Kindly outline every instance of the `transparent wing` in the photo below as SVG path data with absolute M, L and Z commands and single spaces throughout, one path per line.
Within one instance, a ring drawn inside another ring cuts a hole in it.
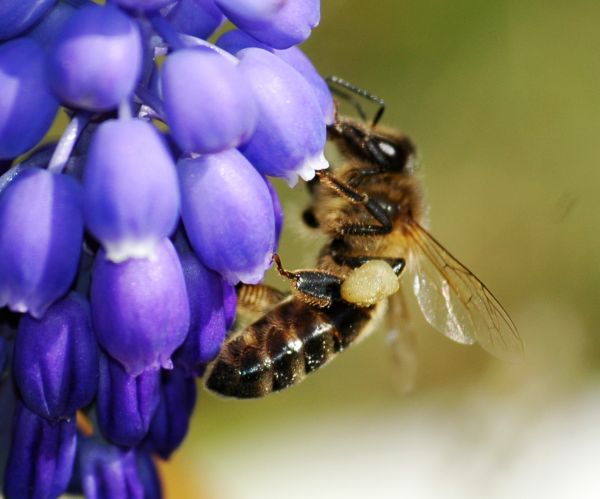
M 394 364 L 394 380 L 396 385 L 401 392 L 406 394 L 412 391 L 416 382 L 418 367 L 417 342 L 416 332 L 409 317 L 406 303 L 402 288 L 397 293 L 389 297 L 389 309 L 386 318 L 386 324 L 388 332 L 386 339 L 390 347 Z
M 413 262 L 415 273 L 413 285 L 416 298 L 425 317 L 432 326 L 454 341 L 467 344 L 477 342 L 487 351 L 500 358 L 507 360 L 517 360 L 523 355 L 523 345 L 516 327 L 502 306 L 482 282 L 455 258 L 423 228 L 414 221 L 407 226 L 412 240 Z

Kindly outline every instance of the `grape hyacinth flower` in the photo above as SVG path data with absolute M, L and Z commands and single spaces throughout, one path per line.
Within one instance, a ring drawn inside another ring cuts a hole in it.
M 87 0 L 2 0 L 0 9 L 0 308 L 0 485 L 7 498 L 38 497 L 53 499 L 68 491 L 94 498 L 162 497 L 155 458 L 168 459 L 184 441 L 196 401 L 196 384 L 236 321 L 236 284 L 261 282 L 277 248 L 283 224 L 283 209 L 269 177 L 279 177 L 292 185 L 300 178 L 308 180 L 328 165 L 323 155 L 327 125 L 333 121 L 333 100 L 322 78 L 298 46 L 319 22 L 319 0 L 114 0 L 106 3 Z M 69 120 L 60 138 L 38 147 L 58 113 Z M 206 40 L 228 19 L 237 27 L 214 45 Z

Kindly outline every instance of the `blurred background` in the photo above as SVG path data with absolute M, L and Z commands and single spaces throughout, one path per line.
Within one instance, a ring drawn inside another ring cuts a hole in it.
M 529 498 L 600 497 L 600 304 L 600 149 L 598 143 L 600 100 L 599 5 L 598 1 L 512 0 L 485 2 L 478 0 L 325 0 L 322 9 L 322 23 L 304 48 L 323 75 L 336 74 L 386 99 L 387 107 L 383 122 L 408 132 L 419 148 L 433 234 L 485 282 L 510 312 L 526 345 L 525 359 L 518 365 L 505 364 L 475 347 L 456 345 L 426 325 L 414 303 L 410 310 L 419 333 L 417 384 L 406 396 L 396 390 L 394 365 L 382 331 L 337 358 L 332 364 L 289 391 L 257 401 L 228 401 L 202 392 L 187 441 L 170 462 L 162 466 L 167 498 L 260 499 L 277 498 Z M 307 198 L 301 185 L 294 190 L 279 185 L 288 218 L 280 254 L 290 268 L 311 266 L 320 243 L 303 231 L 298 220 Z M 285 286 L 275 276 L 270 282 Z

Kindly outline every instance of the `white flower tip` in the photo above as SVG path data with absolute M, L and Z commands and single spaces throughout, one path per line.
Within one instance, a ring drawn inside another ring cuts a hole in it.
M 129 259 L 147 259 L 153 261 L 156 257 L 156 252 L 158 241 L 154 239 L 146 239 L 144 240 L 135 239 L 131 240 L 125 240 L 114 243 L 105 243 L 104 248 L 106 252 L 106 258 L 113 263 L 121 263 Z
M 321 170 L 329 168 L 329 163 L 322 152 L 307 159 L 292 173 L 287 178 L 288 184 L 290 187 L 294 187 L 298 181 L 298 177 L 302 178 L 303 180 L 307 182 L 313 179 L 317 170 Z

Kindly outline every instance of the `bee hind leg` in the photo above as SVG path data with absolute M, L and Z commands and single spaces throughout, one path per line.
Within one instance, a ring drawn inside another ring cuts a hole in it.
M 406 266 L 406 262 L 404 258 L 396 258 L 376 256 L 349 256 L 338 254 L 334 254 L 333 257 L 334 261 L 338 264 L 352 268 L 357 268 L 370 261 L 378 260 L 388 263 L 396 275 L 399 276 Z
M 340 290 L 342 282 L 341 278 L 331 273 L 319 270 L 308 269 L 304 270 L 289 271 L 283 268 L 280 258 L 276 253 L 272 258 L 276 264 L 278 273 L 291 284 L 293 295 L 310 305 L 325 308 L 329 306 L 335 301 L 341 299 Z

